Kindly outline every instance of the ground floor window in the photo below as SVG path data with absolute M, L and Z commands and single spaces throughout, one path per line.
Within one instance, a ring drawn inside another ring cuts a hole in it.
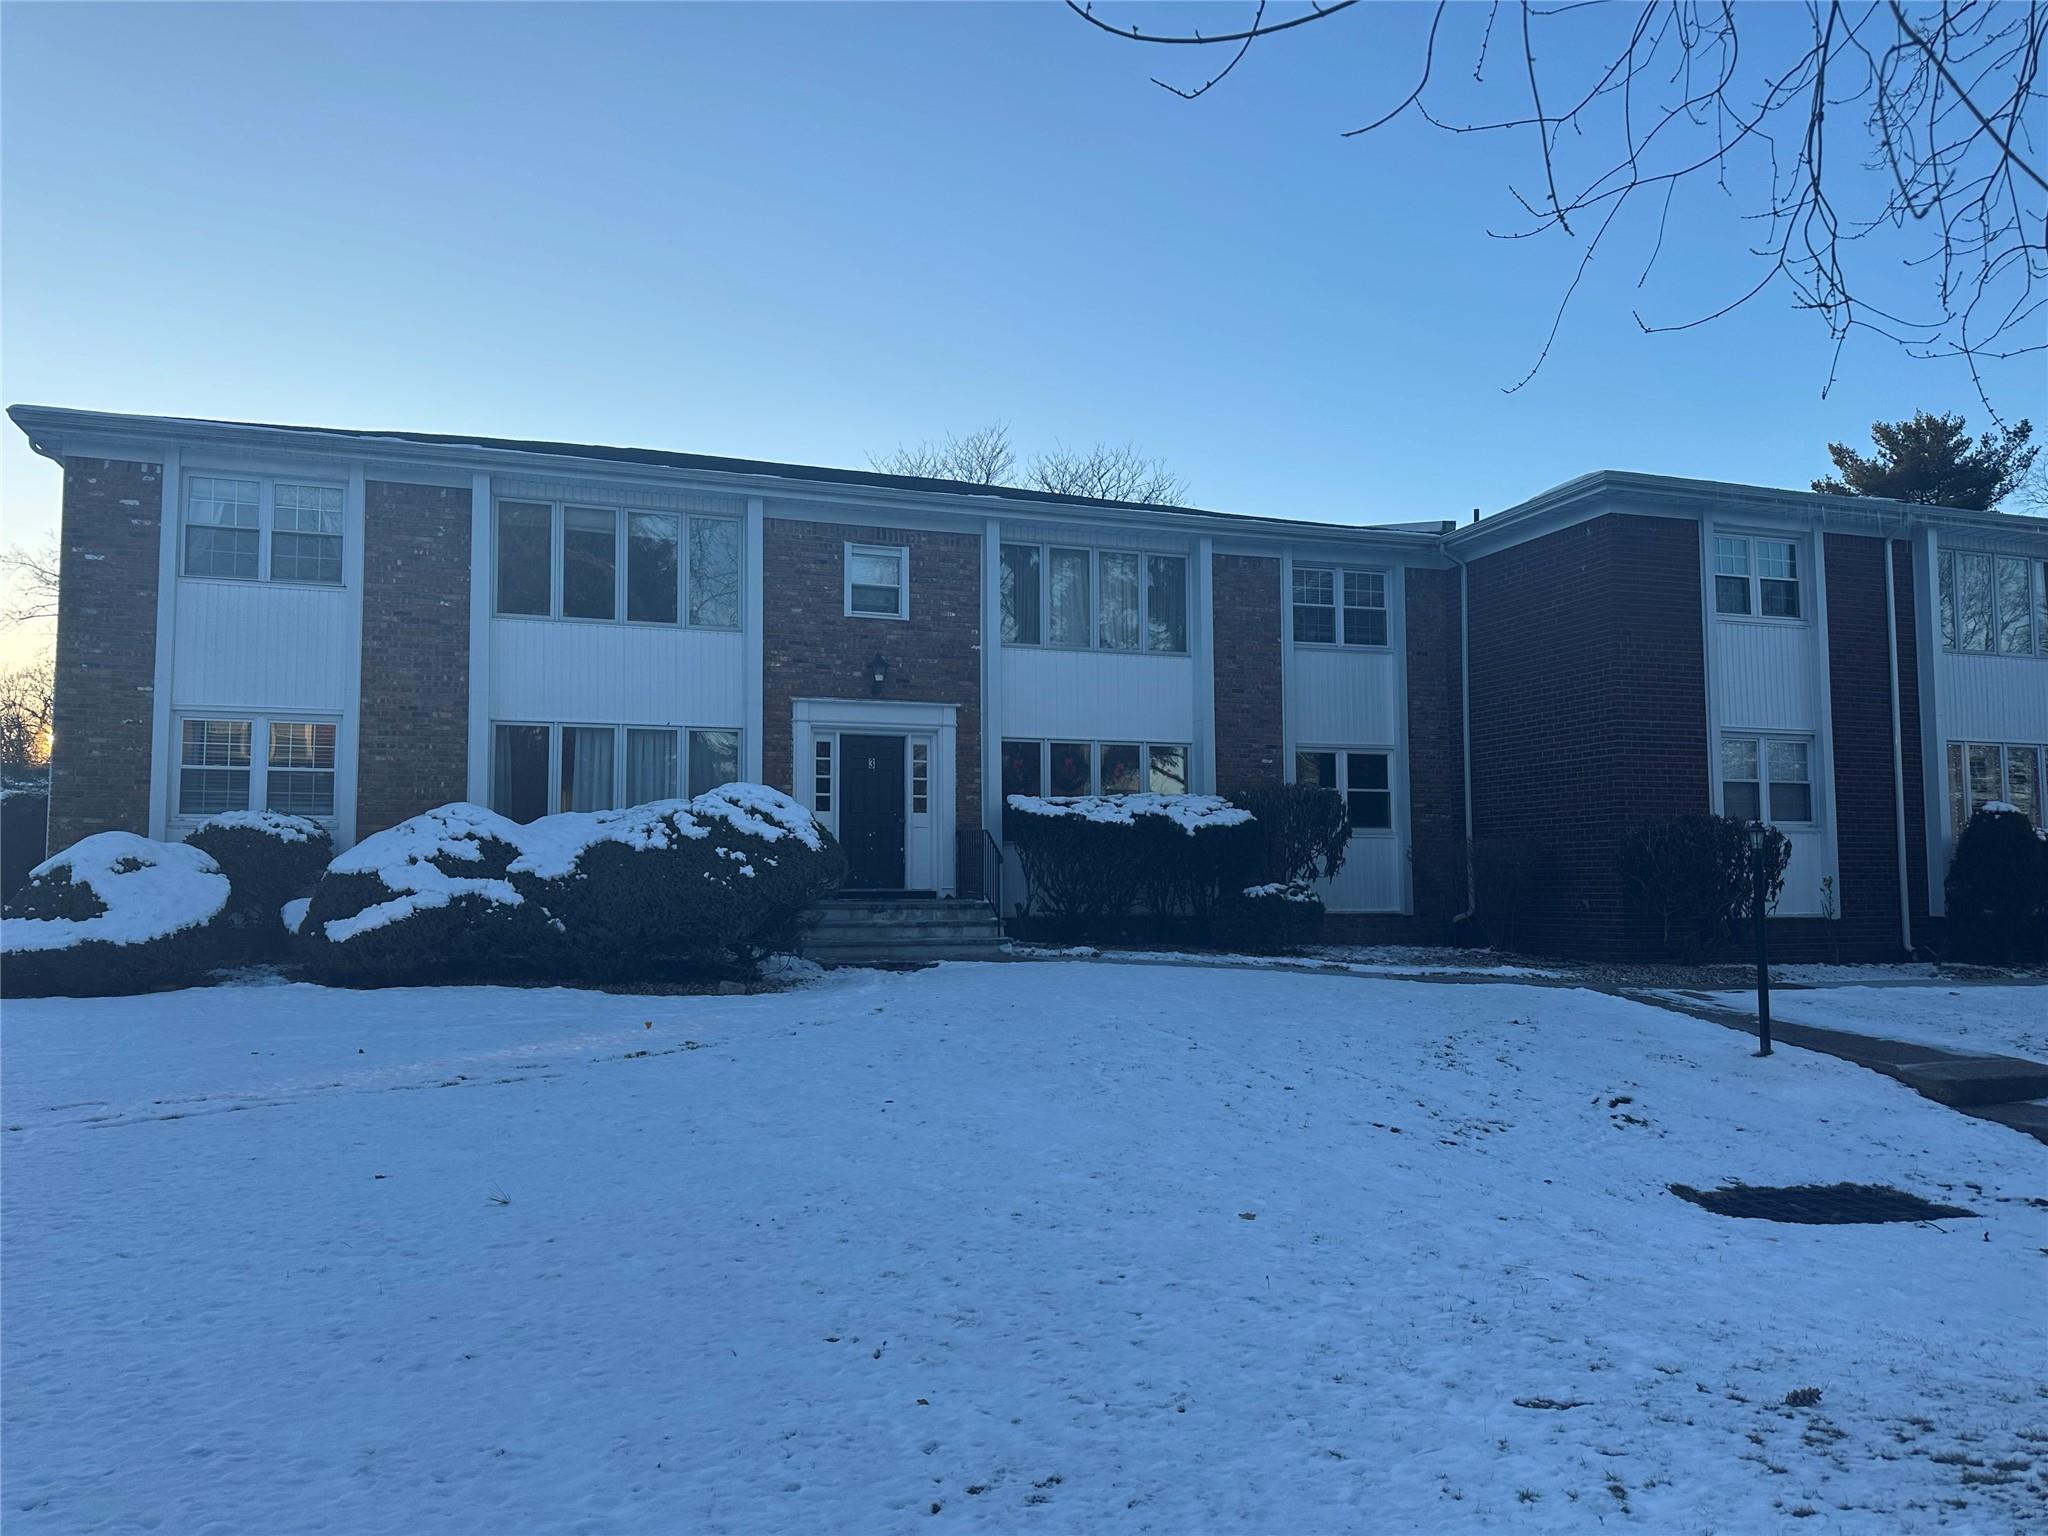
M 493 727 L 491 808 L 513 820 L 526 823 L 553 812 L 585 812 L 698 795 L 740 778 L 740 733 L 733 729 L 557 723 L 499 722 Z
M 1007 739 L 1001 743 L 1001 776 L 1006 840 L 1012 819 L 1006 805 L 1011 795 L 1067 797 L 1140 793 L 1181 794 L 1188 792 L 1189 746 L 1176 743 Z
M 1391 784 L 1391 754 L 1383 751 L 1314 748 L 1296 751 L 1295 783 L 1331 788 L 1343 795 L 1352 834 L 1389 831 L 1393 828 Z
M 1957 839 L 1973 811 L 1989 803 L 2008 803 L 2027 815 L 2036 827 L 2045 825 L 2041 774 L 2048 747 L 2032 744 L 1998 744 L 1950 742 L 1946 749 L 1951 840 Z
M 1720 758 L 1723 815 L 1742 821 L 1766 820 L 1774 825 L 1806 825 L 1815 822 L 1810 740 L 1799 737 L 1731 735 L 1721 739 Z
M 174 799 L 176 817 L 198 819 L 228 812 L 261 809 L 331 821 L 336 813 L 336 722 L 245 716 L 241 717 L 181 718 L 178 722 L 178 753 Z

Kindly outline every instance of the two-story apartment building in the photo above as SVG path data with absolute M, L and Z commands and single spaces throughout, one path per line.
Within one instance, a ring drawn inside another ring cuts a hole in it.
M 1356 935 L 1439 937 L 1468 905 L 1467 844 L 1533 838 L 1546 863 L 1526 933 L 1538 947 L 1604 954 L 1631 948 L 1614 853 L 1630 820 L 1685 809 L 1767 816 L 1797 848 L 1782 910 L 1789 940 L 1864 954 L 1895 954 L 1940 911 L 1940 880 L 1960 815 L 1994 795 L 2039 810 L 2048 721 L 2048 526 L 2030 520 L 1631 475 L 1595 474 L 1478 523 L 1363 526 L 1110 502 L 852 471 L 593 445 L 254 425 L 16 406 L 10 416 L 65 473 L 51 846 L 112 826 L 172 837 L 220 810 L 267 806 L 321 817 L 344 845 L 431 805 L 467 798 L 521 819 L 697 792 L 736 777 L 788 790 L 835 829 L 861 888 L 980 895 L 1007 865 L 999 859 L 1005 794 L 1217 790 L 1288 778 L 1328 783 L 1347 797 L 1352 849 L 1325 900 Z

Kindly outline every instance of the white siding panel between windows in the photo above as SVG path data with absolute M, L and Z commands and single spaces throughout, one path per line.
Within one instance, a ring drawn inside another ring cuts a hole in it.
M 1194 661 L 1189 657 L 1005 647 L 1000 650 L 1000 736 L 1033 739 L 1193 742 L 1194 736 Z
M 1781 827 L 1791 844 L 1791 854 L 1774 917 L 1819 916 L 1823 913 L 1821 883 L 1829 867 L 1829 844 L 1823 828 Z M 1839 887 L 1835 894 L 1835 906 L 1838 917 L 1841 909 L 1841 895 Z
M 741 633 L 499 617 L 492 619 L 489 716 L 495 720 L 618 722 L 740 728 L 745 717 L 743 643 Z
M 1316 888 L 1329 911 L 1347 913 L 1396 913 L 1403 910 L 1406 889 L 1404 844 L 1400 838 L 1381 836 L 1359 836 L 1351 838 L 1343 867 L 1333 880 L 1318 882 Z
M 1938 652 L 1935 659 L 1939 741 L 2020 742 L 2048 742 L 2048 663 L 2038 658 Z
M 239 583 L 180 580 L 173 589 L 175 609 L 171 706 L 175 711 L 222 707 L 340 713 L 349 690 L 353 593 L 337 588 L 251 582 Z
M 1819 730 L 1821 712 L 1818 631 L 1814 626 L 1720 620 L 1708 626 L 1714 651 L 1711 670 L 1717 717 L 1723 731 L 1748 730 L 1813 734 Z
M 1296 647 L 1288 679 L 1288 721 L 1295 741 L 1394 747 L 1401 741 L 1402 717 L 1399 658 L 1391 651 L 1358 651 Z

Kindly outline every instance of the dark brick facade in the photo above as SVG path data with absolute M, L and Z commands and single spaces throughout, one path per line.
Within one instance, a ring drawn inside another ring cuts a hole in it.
M 1280 782 L 1284 777 L 1282 713 L 1283 704 L 1281 563 L 1277 558 L 1216 554 L 1212 561 L 1212 578 L 1216 787 L 1225 795 L 1256 784 Z
M 1469 574 L 1472 761 L 1477 854 L 1482 863 L 1519 843 L 1535 851 L 1537 888 L 1523 903 L 1515 936 L 1518 947 L 1535 952 L 1616 958 L 1643 944 L 1632 934 L 1617 859 L 1630 820 L 1710 810 L 1698 523 L 1688 520 L 1609 514 L 1471 561 Z
M 374 481 L 365 483 L 362 647 L 356 829 L 359 839 L 443 803 L 467 800 L 471 515 L 470 489 Z
M 956 705 L 956 828 L 970 832 L 981 826 L 981 539 L 974 535 L 769 518 L 763 524 L 764 611 L 763 616 L 763 777 L 772 786 L 792 793 L 793 701 L 799 698 L 884 699 Z M 844 547 L 851 543 L 909 548 L 909 617 L 903 620 L 856 617 L 845 614 Z M 888 663 L 887 680 L 879 695 L 873 694 L 868 665 L 878 654 Z
M 1833 815 L 1837 842 L 1840 916 L 1831 933 L 1811 935 L 1848 959 L 1898 959 L 1903 947 L 1899 911 L 1899 872 L 1884 563 L 1888 542 L 1877 538 L 1829 532 L 1823 536 L 1833 748 Z M 1917 806 L 1919 768 L 1917 688 L 1913 669 L 1910 545 L 1899 541 L 1891 553 L 1908 561 L 1904 578 L 1896 582 L 1895 600 L 1903 633 L 1900 659 L 1902 741 L 1911 743 L 1908 806 Z M 1924 838 L 1920 871 L 1917 919 L 1925 915 Z M 1908 867 L 1911 871 L 1912 828 L 1918 819 L 1909 817 Z
M 148 834 L 162 509 L 162 464 L 72 457 L 65 460 L 60 546 L 60 599 L 56 645 L 49 848 L 62 849 L 85 835 L 110 829 Z
M 1459 571 L 1409 567 L 1403 572 L 1407 682 L 1410 849 L 1412 862 L 1416 937 L 1432 941 L 1448 938 L 1451 921 L 1465 906 L 1464 825 Z

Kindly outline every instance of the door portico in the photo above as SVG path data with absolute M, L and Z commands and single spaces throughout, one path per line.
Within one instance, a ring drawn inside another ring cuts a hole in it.
M 792 701 L 792 793 L 845 844 L 853 868 L 849 883 L 874 888 L 929 890 L 948 897 L 958 891 L 955 868 L 957 705 L 894 700 L 806 698 Z

